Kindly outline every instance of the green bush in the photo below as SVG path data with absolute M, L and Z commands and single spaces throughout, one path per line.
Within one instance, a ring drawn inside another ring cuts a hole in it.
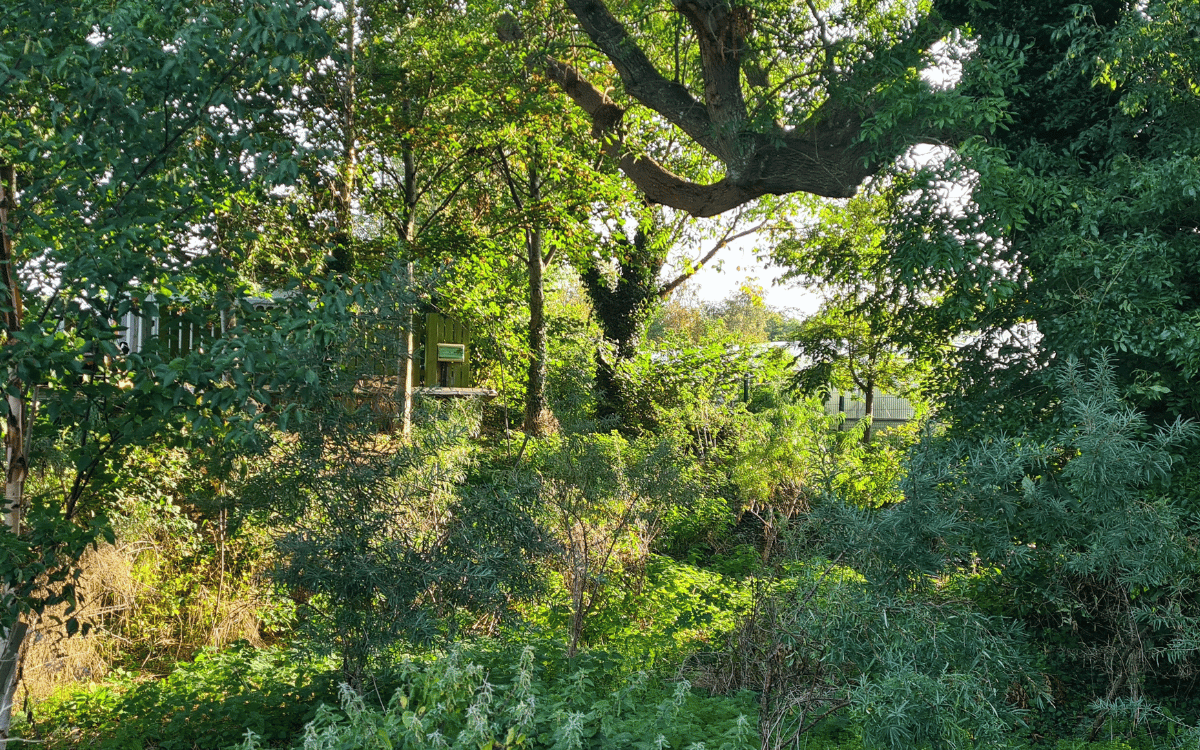
M 565 671 L 561 660 L 551 660 L 551 669 L 544 669 L 530 645 L 518 652 L 510 649 L 480 660 L 467 651 L 454 650 L 435 658 L 406 662 L 399 671 L 400 684 L 385 706 L 373 708 L 365 697 L 342 685 L 340 710 L 324 705 L 302 732 L 305 750 L 390 748 L 476 750 L 483 748 L 547 748 L 555 750 L 663 750 L 667 748 L 727 750 L 749 750 L 758 746 L 752 698 L 746 693 L 728 697 L 706 697 L 696 694 L 687 682 L 663 683 L 639 671 L 615 683 L 600 679 L 586 658 Z M 252 731 L 242 746 L 248 750 L 261 746 L 261 739 Z M 499 655 L 502 663 L 485 666 Z
M 662 664 L 674 664 L 698 648 L 709 648 L 734 628 L 750 603 L 749 589 L 714 572 L 688 565 L 660 555 L 651 555 L 640 571 L 620 574 L 613 582 L 615 593 L 593 611 L 587 624 L 591 644 L 649 669 Z M 567 632 L 571 616 L 569 601 L 562 598 L 535 606 L 529 614 L 529 622 L 544 626 L 548 632 Z
M 700 536 L 730 523 L 728 504 L 708 495 L 696 457 L 689 453 L 677 431 L 658 436 L 649 434 L 630 439 L 615 431 L 608 434 L 573 434 L 542 440 L 531 446 L 531 466 L 537 471 L 538 517 L 560 548 L 551 561 L 570 597 L 569 649 L 573 654 L 578 648 L 608 636 L 612 627 L 592 620 L 603 611 L 614 612 L 610 604 L 626 591 L 642 589 L 648 558 L 662 536 L 669 533 L 669 545 L 678 546 L 680 538 Z
M 1004 621 L 975 613 L 967 602 L 938 593 L 886 593 L 853 569 L 834 560 L 816 558 L 779 564 L 774 578 L 753 580 L 753 605 L 722 649 L 696 656 L 693 676 L 717 691 L 751 688 L 759 692 L 760 726 L 764 750 L 840 744 L 858 738 L 864 747 L 903 750 L 910 748 L 1000 747 L 1011 740 L 1022 713 L 1009 700 L 1010 691 L 1021 688 L 1028 665 L 1020 632 Z
M 467 482 L 476 458 L 469 437 L 477 422 L 473 415 L 449 406 L 426 413 L 407 442 L 361 433 L 352 422 L 339 429 L 328 424 L 302 427 L 301 437 L 254 489 L 279 507 L 278 563 L 272 575 L 299 600 L 299 627 L 315 654 L 339 656 L 345 680 L 360 689 L 369 672 L 383 669 L 399 644 L 430 643 L 458 635 L 477 619 L 492 621 L 510 613 L 513 601 L 529 595 L 541 583 L 533 564 L 550 549 L 529 510 L 531 489 L 517 481 Z
M 223 651 L 202 651 L 193 662 L 183 662 L 165 679 L 146 682 L 129 672 L 116 672 L 116 681 L 104 686 L 66 691 L 38 705 L 31 716 L 23 716 L 16 726 L 19 737 L 42 742 L 46 748 L 90 747 L 94 750 L 124 750 L 128 748 L 154 747 L 164 750 L 220 749 L 238 743 L 249 729 L 269 743 L 289 742 L 316 713 L 317 705 L 336 700 L 336 673 L 322 665 L 306 661 L 295 652 L 281 649 L 257 650 L 243 642 Z

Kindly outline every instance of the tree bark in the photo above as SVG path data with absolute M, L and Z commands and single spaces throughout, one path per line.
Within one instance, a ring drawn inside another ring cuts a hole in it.
M 524 419 L 524 429 L 527 435 L 537 437 L 547 433 L 552 421 L 548 413 L 546 394 L 546 382 L 548 354 L 546 335 L 544 278 L 545 262 L 543 253 L 544 239 L 544 229 L 541 219 L 534 216 L 526 230 L 526 259 L 529 282 L 529 298 L 530 318 L 528 340 L 530 358 L 527 373 L 527 384 Z M 541 186 L 542 176 L 539 163 L 539 153 L 536 146 L 532 146 L 528 166 L 528 208 L 535 210 L 542 199 Z
M 21 535 L 25 500 L 23 492 L 27 471 L 28 421 L 26 410 L 25 385 L 11 370 L 7 375 L 7 422 L 4 436 L 5 452 L 5 527 L 2 533 Z M 15 169 L 10 165 L 0 166 L 0 278 L 3 284 L 0 302 L 0 320 L 3 324 L 4 345 L 11 343 L 22 324 L 22 301 L 14 262 L 12 242 L 9 225 L 9 210 L 15 206 L 16 190 Z M 0 645 L 0 750 L 6 748 L 26 626 L 19 618 L 3 629 Z M 6 598 L 10 592 L 8 583 L 0 584 L 0 598 Z
M 530 318 L 528 338 L 530 357 L 527 373 L 527 386 L 524 417 L 524 428 L 526 433 L 535 437 L 543 435 L 547 426 L 547 402 L 545 393 L 548 355 L 546 338 L 544 272 L 542 252 L 544 230 L 539 226 L 527 229 L 527 264 L 529 276 L 529 296 Z
M 620 265 L 613 285 L 594 264 L 584 270 L 581 277 L 603 336 L 613 347 L 611 355 L 601 347 L 596 354 L 597 418 L 623 416 L 625 401 L 621 395 L 617 372 L 618 363 L 635 357 L 642 329 L 661 292 L 657 279 L 666 258 L 666 250 L 656 247 L 655 238 L 645 229 L 639 227 L 631 243 L 626 237 L 618 237 Z
M 414 265 L 410 260 L 405 266 L 405 299 L 401 300 L 402 309 L 400 323 L 401 329 L 399 333 L 401 341 L 398 366 L 397 399 L 399 403 L 400 431 L 403 436 L 409 436 L 411 432 L 415 365 L 415 340 L 413 330 L 415 317 L 411 301 L 414 284 Z
M 18 678 L 23 654 L 22 650 L 27 628 L 25 623 L 19 620 L 10 628 L 5 629 L 3 640 L 0 644 L 0 691 L 0 750 L 5 750 L 9 736 L 12 709 L 14 704 Z
M 357 160 L 356 142 L 357 138 L 356 47 L 357 10 L 355 0 L 349 0 L 345 6 L 347 14 L 345 48 L 348 66 L 341 93 L 341 121 L 343 146 L 334 197 L 335 213 L 335 228 L 333 240 L 333 261 L 329 269 L 338 273 L 353 273 L 355 264 L 355 253 L 353 239 L 353 220 L 352 209 Z
M 863 445 L 869 445 L 871 441 L 873 426 L 875 387 L 875 382 L 873 377 L 869 377 L 864 392 L 864 418 L 867 422 L 862 438 Z
M 410 435 L 415 371 L 414 314 L 412 304 L 405 301 L 401 323 L 402 329 L 400 333 L 402 340 L 399 365 L 398 388 L 402 435 Z M 411 259 L 412 246 L 417 236 L 417 225 L 416 218 L 418 195 L 416 183 L 417 173 L 415 150 L 412 138 L 406 135 L 401 144 L 404 176 L 404 198 L 401 234 L 406 252 Z M 406 295 L 411 299 L 414 286 L 414 266 L 411 260 L 406 265 Z

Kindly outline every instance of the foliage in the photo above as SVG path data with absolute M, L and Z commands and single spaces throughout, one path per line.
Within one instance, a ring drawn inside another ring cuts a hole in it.
M 488 661 L 475 661 L 471 652 L 453 651 L 436 658 L 405 663 L 398 668 L 399 686 L 384 708 L 369 707 L 364 697 L 342 685 L 340 712 L 324 706 L 304 731 L 305 748 L 415 748 L 542 747 L 572 750 L 636 747 L 653 748 L 702 746 L 733 750 L 755 746 L 757 739 L 746 712 L 752 710 L 743 695 L 729 698 L 703 698 L 694 694 L 686 681 L 662 686 L 641 671 L 614 685 L 603 685 L 593 677 L 594 667 L 585 663 L 551 676 L 533 648 L 527 645 L 519 655 L 509 652 L 506 661 L 489 668 Z M 258 748 L 260 739 L 249 732 L 243 748 Z
M 799 351 L 795 384 L 803 393 L 827 393 L 832 388 L 844 393 L 857 390 L 865 400 L 866 414 L 872 416 L 876 391 L 912 399 L 921 391 L 928 366 L 941 360 L 949 346 L 948 337 L 930 322 L 942 293 L 937 286 L 898 276 L 888 264 L 906 238 L 892 227 L 912 175 L 898 173 L 892 177 L 873 180 L 863 192 L 841 204 L 828 203 L 822 207 L 814 222 L 778 244 L 772 251 L 774 262 L 786 268 L 784 279 L 821 287 L 824 299 L 820 309 L 791 332 Z M 870 443 L 870 426 L 862 437 Z
M 948 1 L 934 4 L 952 23 L 969 23 L 975 33 L 959 87 L 964 94 L 1006 100 L 1006 126 L 986 141 L 967 140 L 908 197 L 893 230 L 907 239 L 890 262 L 899 275 L 952 278 L 932 324 L 969 335 L 941 370 L 950 399 L 942 416 L 964 443 L 948 443 L 916 460 L 909 473 L 927 477 L 895 516 L 890 538 L 906 538 L 908 569 L 969 566 L 974 556 L 997 571 L 981 587 L 985 607 L 1020 614 L 1046 651 L 1046 668 L 1069 698 L 1066 722 L 1073 729 L 1091 700 L 1179 701 L 1177 671 L 1190 669 L 1194 607 L 1194 483 L 1181 467 L 1192 464 L 1197 443 L 1176 420 L 1196 417 L 1195 200 L 1197 154 L 1194 82 L 1198 63 L 1191 4 L 1174 2 L 1069 4 L 1031 3 L 996 5 Z M 1066 384 L 1057 365 L 1069 361 L 1101 371 L 1090 379 L 1074 375 Z M 955 182 L 970 198 L 954 207 L 943 198 Z M 1097 737 L 1107 714 L 1100 711 L 1086 734 Z
M 597 362 L 594 356 L 599 334 L 584 292 L 570 269 L 556 266 L 548 281 L 546 314 L 549 354 L 547 382 L 547 401 L 565 432 L 591 430 L 595 424 L 597 396 L 595 390 Z
M 166 679 L 150 681 L 139 680 L 136 673 L 117 671 L 113 682 L 103 686 L 67 691 L 37 705 L 18 727 L 23 738 L 40 741 L 50 748 L 77 747 L 81 742 L 101 750 L 149 746 L 170 750 L 229 747 L 241 740 L 248 728 L 273 743 L 291 740 L 314 715 L 319 703 L 336 700 L 335 674 L 308 664 L 294 653 L 281 649 L 259 650 L 243 642 L 223 651 L 202 651 L 193 662 L 180 662 Z
M 827 414 L 822 400 L 815 398 L 796 400 L 784 397 L 775 405 L 756 414 L 748 427 L 729 473 L 738 490 L 741 504 L 739 512 L 754 515 L 764 527 L 761 553 L 764 563 L 775 553 L 780 534 L 790 522 L 805 516 L 824 498 L 833 496 L 861 508 L 879 508 L 901 501 L 897 483 L 902 474 L 902 454 L 913 440 L 916 424 L 889 433 L 869 446 L 862 443 L 864 421 L 847 430 L 842 429 L 844 414 Z
M 88 546 L 113 531 L 144 546 L 129 554 L 128 579 L 145 590 L 93 622 L 141 646 L 108 652 L 147 672 L 217 632 L 225 602 L 257 589 L 267 533 L 303 639 L 299 653 L 208 652 L 156 683 L 124 674 L 116 687 L 51 699 L 29 716 L 29 737 L 110 746 L 229 745 L 248 727 L 274 744 L 303 739 L 320 746 L 733 747 L 807 744 L 936 748 L 1003 744 L 1026 719 L 1050 739 L 1108 728 L 1195 741 L 1185 682 L 1200 657 L 1195 469 L 1178 470 L 1195 452 L 1196 356 L 1197 10 L 1185 0 L 1096 3 L 674 3 L 360 3 L 316 8 L 283 0 L 50 4 L 21 0 L 0 8 L 0 166 L 15 165 L 19 188 L 3 231 L 15 241 L 0 362 L 9 398 L 35 414 L 25 528 L 0 535 L 1 625 L 36 612 L 82 630 L 72 569 Z M 932 434 L 904 461 L 915 427 L 862 445 L 816 402 L 790 402 L 777 387 L 792 374 L 788 353 L 758 346 L 787 323 L 747 290 L 718 307 L 666 310 L 648 348 L 638 347 L 669 242 L 602 241 L 597 215 L 626 228 L 630 195 L 589 145 L 582 113 L 563 115 L 562 94 L 584 109 L 603 152 L 644 188 L 695 213 L 712 213 L 763 194 L 809 190 L 842 197 L 918 139 L 947 144 L 918 169 L 899 162 L 858 197 L 828 205 L 775 253 L 796 278 L 827 285 L 829 304 L 802 328 L 807 384 L 904 392 L 933 361 L 949 396 L 947 437 Z M 394 391 L 406 319 L 417 302 L 473 322 L 482 378 L 531 404 L 530 432 L 550 427 L 541 388 L 565 433 L 485 450 L 474 408 L 419 407 L 412 436 L 397 436 Z M 208 330 L 191 350 L 155 340 L 128 354 L 115 345 L 126 313 Z M 688 669 L 709 688 L 757 690 L 759 734 L 746 693 L 708 699 L 630 667 L 672 668 L 694 647 L 729 639 Z M 553 657 L 507 647 L 435 652 L 444 640 L 540 630 Z M 920 72 L 952 23 L 945 54 L 962 65 L 961 85 L 932 85 Z M 343 709 L 315 709 L 335 681 L 312 657 L 339 656 Z M 246 280 L 289 286 L 269 310 L 255 309 Z M 596 307 L 591 313 L 555 259 L 581 269 Z M 260 617 L 286 618 L 291 607 L 274 602 Z M 603 419 L 612 394 L 622 434 Z
M 694 344 L 682 336 L 668 338 L 620 365 L 616 374 L 629 412 L 623 416 L 623 424 L 630 429 L 655 430 L 683 429 L 693 436 L 693 450 L 702 458 L 714 451 L 720 451 L 734 443 L 745 414 L 747 390 L 757 391 L 759 384 L 772 384 L 780 381 L 789 358 L 780 350 L 739 345 L 731 336 L 717 335 Z
M 40 495 L 19 497 L 20 481 L 10 482 L 10 499 L 16 506 L 0 536 L 4 650 L 16 655 L 20 629 L 10 629 L 26 611 L 40 615 L 57 602 L 67 603 L 67 633 L 81 629 L 72 614 L 76 565 L 89 544 L 114 537 L 106 528 L 110 485 L 132 447 L 221 424 L 245 407 L 253 390 L 224 380 L 236 367 L 235 343 L 181 353 L 164 343 L 127 356 L 115 344 L 121 319 L 130 312 L 152 319 L 182 307 L 212 302 L 214 316 L 194 307 L 181 316 L 186 324 L 219 329 L 217 313 L 241 312 L 246 295 L 231 270 L 241 246 L 215 247 L 213 229 L 234 193 L 268 195 L 271 187 L 298 177 L 293 144 L 280 135 L 302 62 L 325 51 L 325 41 L 307 5 L 289 2 L 213 3 L 146 3 L 133 0 L 121 3 L 11 3 L 0 10 L 0 97 L 7 103 L 0 115 L 0 166 L 12 167 L 16 182 L 3 231 L 14 255 L 5 261 L 5 346 L 0 347 L 0 369 L 5 373 L 7 438 L 29 440 L 34 462 L 48 460 L 58 482 L 42 484 Z M 0 737 L 5 731 L 11 694 L 0 686 Z M 5 471 L 17 481 L 26 468 L 15 453 Z
M 1056 640 L 1058 650 L 1068 645 L 1072 669 L 1098 676 L 1103 699 L 1144 698 L 1148 676 L 1193 664 L 1198 576 L 1187 508 L 1169 493 L 1173 451 L 1195 431 L 1183 423 L 1151 432 L 1144 416 L 1122 403 L 1112 370 L 1102 365 L 1086 377 L 1077 364 L 1061 371 L 1058 387 L 1062 400 L 1048 438 L 994 436 L 969 442 L 931 440 L 913 455 L 903 485 L 905 502 L 869 515 L 847 509 L 830 513 L 830 548 L 849 550 L 856 569 L 893 589 L 930 590 L 937 578 L 967 568 L 996 572 L 985 589 L 1002 601 L 1003 612 L 1035 627 L 1069 634 Z
M 688 295 L 688 287 L 676 291 L 649 322 L 649 337 L 656 342 L 684 340 L 696 345 L 708 340 L 723 338 L 737 345 L 753 345 L 788 339 L 796 321 L 784 312 L 766 305 L 761 298 L 763 289 L 747 284 L 724 300 L 714 303 L 707 303 Z
M 782 565 L 780 578 L 756 583 L 754 607 L 731 635 L 724 651 L 700 655 L 696 662 L 697 677 L 718 690 L 742 688 L 758 690 L 760 731 L 764 748 L 785 748 L 850 721 L 867 748 L 1006 746 L 1019 713 L 1008 701 L 1008 690 L 1026 681 L 1022 670 L 1028 668 L 1019 631 L 1001 620 L 976 613 L 965 602 L 948 597 L 885 593 L 851 569 L 827 559 L 815 558 Z
M 646 436 L 629 442 L 616 432 L 609 434 L 573 434 L 543 441 L 536 447 L 535 465 L 539 468 L 539 496 L 544 525 L 551 530 L 561 550 L 557 563 L 570 596 L 569 654 L 589 642 L 588 619 L 613 592 L 610 583 L 618 579 L 622 571 L 642 567 L 663 525 L 667 509 L 687 507 L 699 492 L 693 467 L 676 442 L 667 437 Z
M 708 306 L 707 312 L 714 322 L 720 320 L 725 331 L 741 345 L 753 345 L 786 339 L 789 331 L 788 321 L 783 313 L 767 306 L 761 299 L 763 290 L 748 283 L 723 301 Z
M 1197 125 L 1195 99 L 1184 79 L 1195 81 L 1200 60 L 1189 26 L 1195 11 L 1190 4 L 1167 1 L 1134 6 L 1114 1 L 1083 5 L 1045 3 L 986 8 L 978 3 L 942 2 L 941 9 L 952 21 L 968 21 L 977 33 L 977 48 L 964 70 L 961 88 L 970 95 L 1001 94 L 1007 101 L 1009 125 L 987 143 L 969 142 L 909 200 L 913 222 L 903 222 L 910 239 L 894 266 L 958 278 L 948 286 L 940 324 L 976 334 L 951 365 L 955 419 L 967 430 L 1003 421 L 1010 430 L 1022 430 L 1041 420 L 1054 397 L 1050 363 L 1072 355 L 1089 364 L 1106 354 L 1123 394 L 1157 425 L 1196 415 L 1196 247 Z M 960 210 L 932 207 L 949 180 L 969 187 L 970 201 Z M 1020 63 L 998 92 L 987 71 L 1011 56 L 1012 46 L 1021 47 Z
M 696 650 L 719 639 L 736 626 L 739 614 L 749 602 L 747 589 L 723 575 L 652 553 L 646 560 L 611 574 L 605 582 L 613 589 L 592 611 L 586 624 L 590 647 L 584 654 L 594 651 L 620 656 L 622 660 L 649 671 L 661 668 L 669 669 Z M 548 633 L 569 632 L 572 613 L 568 597 L 554 596 L 530 610 L 526 616 L 528 625 Z
M 751 209 L 741 208 L 724 221 L 701 222 L 659 206 L 644 206 L 637 210 L 627 206 L 607 207 L 616 215 L 605 224 L 606 237 L 592 254 L 577 261 L 587 294 L 607 345 L 597 350 L 598 417 L 620 415 L 622 394 L 615 377 L 615 364 L 636 355 L 650 323 L 651 337 L 658 338 L 653 329 L 661 327 L 664 299 L 675 309 L 681 286 L 731 243 L 757 234 L 777 213 L 787 210 L 783 201 L 765 201 Z M 783 315 L 764 307 L 759 296 L 762 292 L 748 287 L 720 305 L 705 310 L 711 318 L 724 320 L 727 329 L 736 333 L 743 343 L 760 343 L 773 337 L 767 331 L 777 331 Z M 700 246 L 707 240 L 713 245 L 701 254 Z M 752 219 L 761 219 L 757 224 L 745 226 Z
M 270 546 L 263 529 L 254 525 L 230 524 L 228 513 L 206 505 L 223 479 L 187 461 L 186 452 L 176 449 L 154 451 L 142 447 L 132 454 L 138 468 L 123 473 L 114 489 L 112 525 L 117 542 L 110 555 L 88 554 L 82 574 L 90 580 L 90 595 L 80 613 L 111 648 L 105 660 L 151 673 L 160 672 L 205 646 L 218 647 L 241 637 L 263 646 L 259 628 L 287 630 L 289 602 L 281 601 L 259 580 Z
M 464 484 L 471 460 L 466 420 L 478 419 L 462 412 L 415 416 L 430 422 L 416 429 L 410 442 L 401 443 L 328 421 L 347 416 L 326 412 L 320 431 L 304 428 L 298 441 L 280 456 L 270 472 L 256 479 L 256 491 L 269 493 L 283 523 L 276 544 L 280 559 L 273 576 L 299 600 L 300 625 L 315 652 L 339 655 L 345 679 L 361 685 L 368 669 L 387 663 L 389 650 L 402 642 L 426 643 L 454 633 L 481 617 L 501 616 L 509 609 L 511 597 L 537 587 L 529 566 L 546 548 L 526 508 L 528 489 L 518 484 Z

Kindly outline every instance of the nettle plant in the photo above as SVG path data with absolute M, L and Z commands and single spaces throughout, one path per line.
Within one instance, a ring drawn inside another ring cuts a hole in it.
M 760 746 L 750 700 L 746 693 L 730 697 L 706 697 L 695 694 L 687 681 L 658 684 L 645 672 L 633 673 L 616 686 L 594 682 L 595 667 L 584 658 L 571 670 L 561 669 L 563 662 L 538 660 L 533 646 L 525 646 L 516 658 L 516 667 L 509 675 L 503 663 L 491 669 L 460 649 L 426 661 L 407 661 L 399 666 L 400 686 L 385 706 L 368 706 L 368 698 L 344 684 L 341 689 L 341 707 L 322 706 L 303 732 L 304 750 L 392 748 L 454 750 L 538 747 L 571 750 L 622 748 L 707 750 L 738 750 Z M 257 734 L 248 730 L 242 749 L 262 748 Z

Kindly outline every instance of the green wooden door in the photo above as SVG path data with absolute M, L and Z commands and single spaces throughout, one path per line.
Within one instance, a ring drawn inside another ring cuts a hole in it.
M 431 387 L 467 388 L 473 386 L 471 378 L 469 359 L 470 337 L 468 327 L 461 323 L 448 317 L 435 313 L 430 313 L 425 316 L 424 377 L 424 386 Z

